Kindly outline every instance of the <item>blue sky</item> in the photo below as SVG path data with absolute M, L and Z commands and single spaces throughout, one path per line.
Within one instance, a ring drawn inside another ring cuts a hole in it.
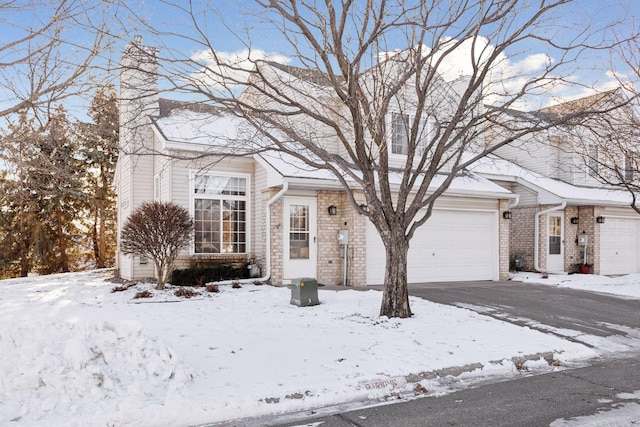
M 211 1 L 201 0 L 203 4 L 212 4 L 218 11 L 198 16 L 212 46 L 218 53 L 232 57 L 235 53 L 244 50 L 249 43 L 253 50 L 260 51 L 265 55 L 285 61 L 287 56 L 292 64 L 296 65 L 291 46 L 279 31 L 272 28 L 263 19 L 256 15 L 254 2 L 247 0 L 227 1 L 223 0 Z M 206 46 L 188 41 L 183 36 L 192 34 L 193 25 L 186 14 L 179 13 L 175 6 L 186 7 L 189 2 L 185 0 L 166 1 L 161 0 L 131 1 L 128 5 L 151 29 L 163 29 L 162 40 L 157 40 L 145 29 L 129 20 L 124 9 L 115 14 L 126 28 L 119 30 L 117 24 L 112 27 L 122 36 L 122 40 L 114 45 L 112 51 L 105 55 L 106 60 L 118 61 L 120 53 L 126 42 L 133 39 L 133 34 L 140 34 L 151 44 L 166 44 L 179 50 L 180 54 L 191 56 L 203 51 Z M 606 22 L 618 22 L 614 28 L 596 36 L 610 38 L 613 33 L 624 34 L 631 30 L 632 25 L 639 25 L 640 0 L 578 0 L 566 6 L 555 22 L 556 28 L 552 33 L 548 28 L 541 32 L 559 43 L 567 42 L 576 32 L 589 25 L 601 25 Z M 574 68 L 571 74 L 572 80 L 585 84 L 584 88 L 563 86 L 553 93 L 558 96 L 571 98 L 591 94 L 595 90 L 609 89 L 618 83 L 611 72 L 624 73 L 628 71 L 622 63 L 611 57 L 607 50 L 586 54 L 579 62 L 568 64 Z M 560 60 L 554 56 L 557 52 L 548 51 L 540 45 L 530 44 L 517 51 L 508 52 L 505 61 L 511 73 L 526 72 L 541 66 L 550 57 L 552 61 Z M 13 16 L 5 10 L 0 9 L 0 45 L 15 38 L 21 28 L 41 21 L 48 10 L 44 7 L 34 13 Z M 86 39 L 82 28 L 67 28 L 67 32 L 73 40 L 81 42 Z M 388 41 L 389 50 L 406 48 L 406 41 L 399 37 Z M 70 108 L 78 108 L 87 99 L 74 99 Z M 0 94 L 0 105 L 7 98 L 6 94 Z M 100 7 L 112 7 L 103 1 Z M 249 29 L 250 38 L 245 36 L 245 29 Z M 112 78 L 117 78 L 116 73 L 112 71 Z M 172 32 L 181 36 L 171 36 Z
M 203 30 L 208 32 L 210 42 L 217 53 L 229 56 L 246 49 L 246 44 L 250 44 L 252 49 L 279 60 L 288 56 L 291 64 L 298 65 L 291 46 L 279 31 L 272 28 L 261 18 L 255 14 L 255 6 L 252 1 L 242 0 L 236 2 L 218 1 L 214 3 L 217 13 L 212 13 L 201 19 Z M 640 17 L 640 0 L 578 0 L 562 7 L 550 26 L 542 29 L 538 32 L 559 44 L 570 42 L 589 26 L 602 26 L 606 23 L 616 23 L 611 28 L 593 35 L 591 40 L 610 39 L 616 34 L 621 35 L 629 33 Z M 611 55 L 610 51 L 603 50 L 595 52 L 583 53 L 579 61 L 569 61 L 564 72 L 574 83 L 573 85 L 560 85 L 550 93 L 556 98 L 551 102 L 589 95 L 597 91 L 611 89 L 619 85 L 618 78 L 626 79 L 624 74 L 628 72 L 626 65 Z M 541 43 L 532 42 L 507 52 L 504 64 L 512 74 L 532 72 L 550 60 L 553 64 L 561 60 L 559 52 L 550 50 Z M 155 28 L 162 28 L 185 35 L 193 25 L 173 7 L 158 1 L 155 8 L 144 11 Z M 174 37 L 165 37 L 163 42 L 179 48 L 182 53 L 196 53 L 205 47 Z M 407 48 L 406 40 L 401 37 L 387 39 L 389 50 Z M 517 17 L 526 17 L 527 13 L 521 12 Z M 528 3 L 540 4 L 539 0 Z M 248 27 L 250 36 L 245 36 Z M 182 5 L 188 2 L 177 2 Z

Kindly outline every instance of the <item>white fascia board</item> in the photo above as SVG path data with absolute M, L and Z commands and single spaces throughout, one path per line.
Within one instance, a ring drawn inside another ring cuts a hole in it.
M 254 154 L 253 158 L 262 168 L 266 170 L 267 174 L 267 187 L 277 187 L 282 185 L 284 181 L 284 176 L 278 171 L 269 163 L 262 158 L 259 154 Z

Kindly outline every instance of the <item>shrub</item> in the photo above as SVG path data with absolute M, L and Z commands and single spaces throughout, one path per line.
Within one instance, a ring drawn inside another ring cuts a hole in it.
M 146 298 L 150 298 L 152 297 L 152 293 L 148 290 L 142 290 L 144 291 L 137 292 L 134 297 L 134 299 Z
M 111 293 L 122 292 L 127 290 L 132 287 L 136 285 L 136 283 L 129 283 L 131 284 L 127 284 L 116 286 L 113 289 L 112 287 Z
M 177 269 L 172 272 L 169 281 L 176 286 L 202 286 L 207 283 L 225 280 L 232 280 L 248 278 L 248 269 L 243 267 L 239 268 L 235 268 L 230 265 L 223 265 L 223 266 L 203 268 Z
M 146 202 L 133 211 L 124 224 L 121 235 L 120 250 L 125 254 L 148 257 L 153 260 L 158 278 L 157 289 L 163 289 L 173 269 L 174 262 L 180 250 L 189 243 L 193 229 L 193 222 L 187 210 L 177 204 L 169 202 Z
M 201 295 L 197 292 L 193 290 L 186 288 L 180 288 L 174 292 L 174 295 L 178 297 L 190 298 L 196 296 Z

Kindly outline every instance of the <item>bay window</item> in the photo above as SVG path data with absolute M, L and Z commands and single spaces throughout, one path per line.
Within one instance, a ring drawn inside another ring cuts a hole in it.
M 216 174 L 203 174 L 194 176 L 192 198 L 195 230 L 194 243 L 194 253 L 202 254 L 247 253 L 247 230 L 248 185 L 249 181 L 248 176 L 243 176 Z

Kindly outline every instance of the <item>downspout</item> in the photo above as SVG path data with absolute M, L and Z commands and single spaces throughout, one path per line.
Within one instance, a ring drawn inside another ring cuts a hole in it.
M 564 209 L 567 204 L 566 200 L 559 205 L 536 213 L 534 223 L 534 269 L 539 272 L 544 273 L 549 272 L 540 268 L 539 263 L 539 220 L 540 216 L 548 213 Z
M 519 203 L 520 199 L 520 194 L 513 194 L 516 196 L 514 200 L 513 201 L 509 203 L 508 208 L 509 209 L 515 208 Z
M 265 273 L 262 277 L 236 280 L 228 280 L 213 282 L 211 282 L 216 284 L 225 285 L 236 283 L 242 283 L 265 282 L 270 278 L 271 272 L 270 261 L 271 263 L 271 206 L 276 202 L 288 191 L 289 182 L 284 180 L 282 189 L 277 193 L 267 202 L 265 215 L 266 233 L 266 256 L 265 260 L 266 262 Z

